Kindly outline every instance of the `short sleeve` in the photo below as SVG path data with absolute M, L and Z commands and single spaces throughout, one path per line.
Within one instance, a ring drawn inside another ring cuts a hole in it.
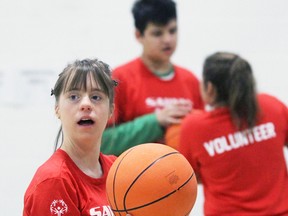
M 73 186 L 64 179 L 58 178 L 54 179 L 49 179 L 44 181 L 37 185 L 34 188 L 30 188 L 29 194 L 26 193 L 24 200 L 24 205 L 23 216 L 30 216 L 39 215 L 43 216 L 58 215 L 71 215 L 76 216 L 81 214 L 78 208 L 77 209 L 78 203 L 77 194 Z

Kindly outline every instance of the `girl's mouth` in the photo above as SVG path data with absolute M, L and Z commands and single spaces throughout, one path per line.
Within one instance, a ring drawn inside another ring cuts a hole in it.
M 82 126 L 87 126 L 95 124 L 94 123 L 94 121 L 90 119 L 82 119 L 76 123 L 78 123 L 78 124 Z

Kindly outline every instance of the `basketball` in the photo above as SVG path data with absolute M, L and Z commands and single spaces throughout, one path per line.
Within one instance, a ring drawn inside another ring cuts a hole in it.
M 164 140 L 165 144 L 177 150 L 179 145 L 180 133 L 180 124 L 176 124 L 169 126 L 166 130 L 164 137 Z
M 176 150 L 171 147 L 162 144 L 150 143 L 146 143 L 131 148 L 122 153 L 115 161 L 109 171 L 106 183 L 107 197 L 115 216 L 124 216 L 127 214 L 134 216 L 184 216 L 189 215 L 195 203 L 197 195 L 197 181 L 193 169 L 185 157 Z

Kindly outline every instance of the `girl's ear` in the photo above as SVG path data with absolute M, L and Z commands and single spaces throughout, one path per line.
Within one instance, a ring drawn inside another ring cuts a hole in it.
M 201 82 L 201 92 L 202 98 L 205 103 L 209 105 L 214 105 L 214 104 L 216 100 L 217 94 L 217 90 L 215 86 L 209 81 L 207 83 Z
M 110 111 L 109 120 L 113 115 L 115 107 L 115 104 L 113 103 L 110 108 Z
M 59 106 L 57 105 L 56 104 L 54 109 L 55 111 L 55 115 L 56 115 L 58 119 L 60 119 Z
M 217 90 L 215 86 L 209 81 L 208 80 L 206 87 L 206 91 L 207 97 L 209 101 L 209 104 L 214 105 L 214 104 L 216 100 L 217 94 Z

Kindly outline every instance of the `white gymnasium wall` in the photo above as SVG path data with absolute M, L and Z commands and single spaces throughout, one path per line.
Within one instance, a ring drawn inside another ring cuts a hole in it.
M 141 49 L 134 38 L 134 31 L 132 17 L 130 11 L 133 0 L 84 0 L 80 1 L 72 0 L 52 0 L 48 1 L 38 0 L 0 0 L 0 97 L 0 168 L 1 172 L 0 185 L 0 199 L 1 215 L 21 215 L 23 206 L 23 195 L 37 167 L 49 157 L 53 150 L 53 145 L 59 124 L 53 113 L 53 98 L 49 96 L 50 90 L 57 77 L 58 73 L 70 62 L 77 58 L 97 57 L 109 63 L 112 68 L 140 54 Z M 288 68 L 288 15 L 287 11 L 288 2 L 284 0 L 178 0 L 179 26 L 179 46 L 173 57 L 173 61 L 193 71 L 200 79 L 203 60 L 207 55 L 219 50 L 236 52 L 249 60 L 254 70 L 258 83 L 258 89 L 276 96 L 288 104 L 288 90 L 286 83 Z M 194 215 L 202 215 L 203 192 L 200 186 L 197 203 L 193 211 Z

